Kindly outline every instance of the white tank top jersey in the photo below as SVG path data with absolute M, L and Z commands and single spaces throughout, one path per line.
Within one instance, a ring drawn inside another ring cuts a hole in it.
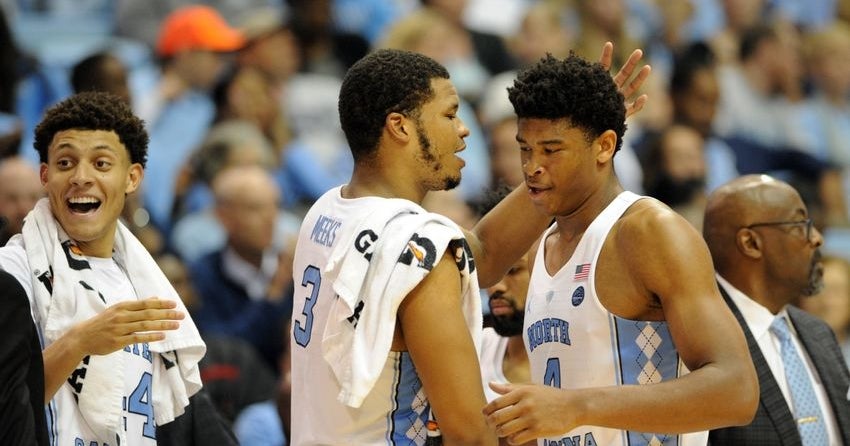
M 336 297 L 332 287 L 335 278 L 322 273 L 337 242 L 350 240 L 362 220 L 379 209 L 386 199 L 377 197 L 345 199 L 340 196 L 340 187 L 331 190 L 318 199 L 304 218 L 299 235 L 293 267 L 295 286 L 292 329 L 292 445 L 421 445 L 425 443 L 430 407 L 419 377 L 407 352 L 389 352 L 377 381 L 359 408 L 355 409 L 347 406 L 337 399 L 341 388 L 331 368 L 323 357 L 322 340 L 332 304 Z
M 485 397 L 488 403 L 499 397 L 501 395 L 490 389 L 488 382 L 509 383 L 504 374 L 504 360 L 509 338 L 499 335 L 491 326 L 483 329 L 482 335 L 481 352 L 479 357 Z
M 561 388 L 582 388 L 655 383 L 675 378 L 689 372 L 680 360 L 665 322 L 639 321 L 620 318 L 607 311 L 598 300 L 594 278 L 598 258 L 609 231 L 626 210 L 636 201 L 644 198 L 626 190 L 620 194 L 592 222 L 580 240 L 572 256 L 560 270 L 550 276 L 544 265 L 544 243 L 540 244 L 535 259 L 527 297 L 523 337 L 529 357 L 533 382 Z M 681 435 L 637 432 L 591 426 L 580 426 L 561 435 L 538 440 L 538 444 L 546 446 L 645 445 L 673 445 L 686 446 L 707 444 L 707 431 Z M 554 225 L 544 233 L 544 239 L 555 229 Z

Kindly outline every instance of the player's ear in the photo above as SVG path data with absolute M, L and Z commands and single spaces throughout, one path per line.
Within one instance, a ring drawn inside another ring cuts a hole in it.
M 395 112 L 391 112 L 386 116 L 384 128 L 389 137 L 401 144 L 405 144 L 409 141 L 411 136 L 414 132 L 414 129 L 412 128 L 413 122 L 409 120 L 406 116 L 401 113 Z
M 127 177 L 125 190 L 125 194 L 131 193 L 137 190 L 141 182 L 144 175 L 144 171 L 140 163 L 133 163 L 130 167 Z
M 40 166 L 40 171 L 39 173 L 40 179 L 42 186 L 46 185 L 48 180 L 48 165 L 45 163 L 41 163 Z
M 593 142 L 592 146 L 595 151 L 596 159 L 598 163 L 603 164 L 610 162 L 614 155 L 617 143 L 617 134 L 612 130 L 607 130 L 598 137 Z

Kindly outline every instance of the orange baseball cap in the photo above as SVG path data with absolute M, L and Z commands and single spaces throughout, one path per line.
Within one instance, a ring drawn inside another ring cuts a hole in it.
M 243 47 L 246 42 L 244 35 L 238 30 L 230 26 L 213 7 L 201 5 L 194 5 L 181 8 L 176 10 L 166 17 L 161 27 L 156 49 L 159 55 L 168 57 L 184 50 L 205 50 L 217 52 L 228 52 L 237 50 Z

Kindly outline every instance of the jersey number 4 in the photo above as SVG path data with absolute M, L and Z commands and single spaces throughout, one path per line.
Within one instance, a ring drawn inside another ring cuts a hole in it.
M 144 372 L 137 386 L 129 397 L 127 411 L 131 413 L 144 416 L 146 420 L 143 425 L 143 429 L 142 433 L 144 437 L 151 438 L 156 438 L 156 431 L 152 404 L 151 391 L 152 376 L 149 372 Z
M 293 332 L 296 343 L 302 347 L 306 347 L 310 341 L 314 316 L 313 313 L 313 307 L 315 306 L 321 285 L 321 273 L 319 269 L 313 265 L 309 265 L 305 269 L 302 277 L 301 286 L 305 288 L 311 286 L 310 295 L 306 299 L 302 314 L 304 317 L 304 324 L 297 320 L 294 325 Z
M 544 372 L 543 384 L 549 386 L 559 388 L 561 387 L 561 378 L 560 365 L 559 358 L 549 358 L 547 361 L 545 373 Z

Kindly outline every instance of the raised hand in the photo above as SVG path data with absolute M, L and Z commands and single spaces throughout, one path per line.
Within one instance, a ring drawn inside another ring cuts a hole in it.
M 175 309 L 177 305 L 174 301 L 155 298 L 121 302 L 76 325 L 58 339 L 43 350 L 45 377 L 45 403 L 49 402 L 59 388 L 84 357 L 90 355 L 106 355 L 132 344 L 160 341 L 165 338 L 165 331 L 178 329 L 180 320 L 185 319 L 185 314 Z
M 642 94 L 633 98 L 648 77 L 651 71 L 651 67 L 647 65 L 642 66 L 635 76 L 634 73 L 643 55 L 642 49 L 635 49 L 613 79 L 619 91 L 625 96 L 626 118 L 640 111 L 648 100 L 648 95 Z M 610 70 L 613 57 L 613 43 L 607 41 L 603 46 L 599 61 L 605 68 Z
M 97 315 L 79 324 L 72 329 L 79 353 L 83 356 L 91 354 L 104 355 L 111 353 L 132 344 L 159 341 L 165 338 L 165 331 L 174 330 L 179 327 L 179 320 L 185 319 L 185 314 L 175 309 L 177 304 L 173 301 L 153 298 L 144 300 L 126 301 L 113 305 Z

